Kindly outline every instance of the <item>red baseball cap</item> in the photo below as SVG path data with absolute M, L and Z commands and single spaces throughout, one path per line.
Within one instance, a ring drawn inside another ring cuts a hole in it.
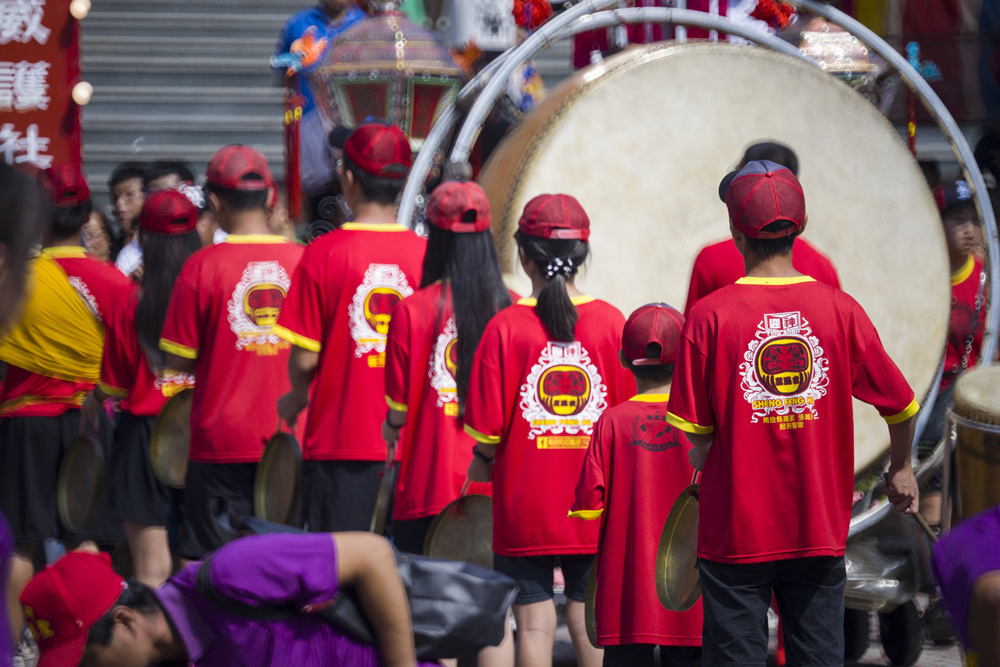
M 673 364 L 677 361 L 683 327 L 686 319 L 680 312 L 666 304 L 654 303 L 640 307 L 630 315 L 623 329 L 621 348 L 623 356 L 636 366 Z M 660 345 L 660 353 L 658 357 L 647 357 L 647 349 L 652 342 Z
M 139 215 L 139 224 L 141 228 L 150 233 L 171 236 L 185 234 L 194 230 L 197 224 L 199 216 L 198 210 L 186 195 L 176 189 L 165 189 L 153 193 L 147 196 L 144 202 Z
M 760 239 L 780 238 L 798 231 L 804 223 L 806 214 L 804 196 L 801 185 L 789 168 L 767 160 L 749 162 L 741 169 L 726 176 L 720 184 L 720 194 L 723 193 L 730 217 L 737 229 L 751 238 Z M 777 232 L 762 232 L 762 227 L 779 220 L 786 220 L 793 223 L 793 227 Z
M 551 239 L 573 239 L 588 241 L 590 221 L 581 204 L 572 196 L 564 194 L 543 194 L 535 197 L 527 203 L 518 224 L 520 231 L 530 236 Z
M 85 650 L 89 629 L 113 608 L 126 586 L 125 581 L 113 571 L 109 554 L 76 551 L 69 553 L 37 574 L 26 586 L 20 596 L 27 623 L 40 650 L 39 667 L 77 667 Z
M 45 184 L 50 194 L 53 204 L 57 207 L 66 208 L 80 205 L 90 199 L 90 191 L 84 175 L 78 167 L 67 163 L 61 163 L 52 166 L 44 171 L 45 177 Z
M 217 151 L 210 160 L 206 169 L 206 183 L 222 188 L 234 190 L 253 191 L 269 190 L 272 186 L 273 178 L 266 159 L 258 150 L 245 145 L 226 145 Z
M 491 210 L 489 201 L 483 189 L 478 183 L 471 181 L 466 182 L 446 181 L 437 187 L 430 196 L 426 214 L 429 222 L 440 229 L 457 233 L 480 232 L 488 230 L 491 224 Z
M 341 126 L 330 132 L 329 141 L 332 146 L 342 149 L 347 157 L 362 170 L 376 177 L 392 179 L 405 179 L 412 164 L 412 150 L 409 140 L 399 126 L 381 121 L 369 121 L 353 129 Z

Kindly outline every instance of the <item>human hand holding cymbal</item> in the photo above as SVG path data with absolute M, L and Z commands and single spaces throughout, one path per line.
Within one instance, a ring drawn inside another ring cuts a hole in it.
M 308 395 L 302 396 L 292 390 L 280 398 L 277 405 L 277 409 L 279 417 L 286 422 L 289 428 L 294 428 L 298 415 L 308 406 Z

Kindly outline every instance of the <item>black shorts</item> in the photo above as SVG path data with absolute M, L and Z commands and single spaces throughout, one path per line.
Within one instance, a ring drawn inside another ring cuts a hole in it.
M 312 532 L 369 531 L 380 482 L 380 473 L 384 467 L 384 462 L 358 461 L 303 461 L 303 516 L 307 529 Z
M 565 581 L 565 595 L 568 599 L 585 603 L 589 573 L 595 559 L 595 555 L 560 555 L 509 557 L 494 554 L 494 569 L 518 582 L 520 589 L 515 600 L 515 604 L 530 604 L 554 598 L 553 583 L 553 571 L 556 566 L 561 567 Z
M 256 463 L 235 463 L 213 464 L 189 462 L 185 483 L 180 524 L 180 556 L 194 560 L 201 559 L 205 554 L 224 545 L 224 537 L 216 527 L 215 516 L 226 505 L 239 516 L 249 516 L 253 514 L 252 500 Z
M 94 540 L 104 545 L 125 543 L 122 525 L 110 517 L 107 492 L 103 494 L 91 523 L 80 533 L 71 532 L 60 523 L 57 508 L 57 481 L 62 458 L 79 434 L 81 414 L 79 409 L 72 409 L 60 415 L 48 417 L 8 417 L 0 420 L 0 509 L 6 517 L 17 544 L 38 544 L 49 538 L 59 538 L 71 542 Z M 97 441 L 108 466 L 112 447 L 110 422 L 102 414 Z
M 137 416 L 127 412 L 122 412 L 115 430 L 114 449 L 111 465 L 111 515 L 122 520 L 141 525 L 165 527 L 168 523 L 170 500 L 168 489 L 155 476 L 151 463 L 149 443 L 155 417 Z
M 390 528 L 392 540 L 397 549 L 408 553 L 419 554 L 424 554 L 426 537 L 430 527 L 437 515 L 407 520 L 393 520 Z

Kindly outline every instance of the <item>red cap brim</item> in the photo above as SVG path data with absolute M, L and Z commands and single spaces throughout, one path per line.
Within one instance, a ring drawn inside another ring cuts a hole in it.
M 78 635 L 67 641 L 57 645 L 48 647 L 41 652 L 37 667 L 78 667 L 84 653 L 88 636 L 88 631 L 81 631 Z

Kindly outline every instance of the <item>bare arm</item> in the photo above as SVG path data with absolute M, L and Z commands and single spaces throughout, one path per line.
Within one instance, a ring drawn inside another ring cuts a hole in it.
M 173 370 L 178 372 L 191 374 L 195 372 L 197 364 L 197 359 L 191 359 L 167 352 L 166 355 L 165 364 L 167 369 Z
M 693 447 L 689 454 L 689 459 L 693 467 L 697 470 L 702 471 L 714 438 L 714 433 L 703 434 L 685 433 L 684 434 L 691 443 Z
M 487 462 L 474 455 L 469 465 L 468 474 L 469 479 L 476 482 L 489 482 L 492 478 L 493 461 Z M 492 459 L 496 456 L 497 445 L 477 442 L 475 447 L 488 459 Z
M 318 365 L 318 359 L 319 353 L 310 351 L 297 346 L 293 346 L 289 358 L 289 376 L 292 387 L 291 391 L 280 399 L 277 406 L 279 417 L 284 420 L 290 427 L 294 427 L 295 422 L 301 411 L 307 407 L 309 399 L 309 388 Z
M 348 532 L 332 534 L 337 551 L 338 574 L 340 586 L 353 586 L 357 592 L 366 615 L 372 624 L 385 667 L 414 667 L 416 660 L 411 619 L 405 589 L 397 572 L 394 554 L 387 540 L 379 536 L 361 532 Z
M 890 440 L 890 464 L 887 476 L 886 492 L 889 500 L 894 506 L 897 511 L 909 514 L 915 514 L 919 506 L 919 495 L 917 482 L 912 468 L 911 457 L 911 448 L 915 427 L 915 416 L 897 424 L 888 425 Z

